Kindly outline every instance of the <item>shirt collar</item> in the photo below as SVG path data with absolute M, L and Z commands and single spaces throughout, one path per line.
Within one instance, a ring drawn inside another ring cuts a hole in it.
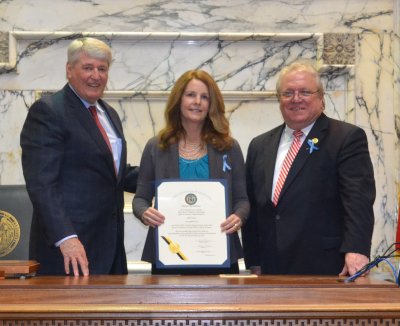
M 285 126 L 285 131 L 284 129 L 285 137 L 289 137 L 289 138 L 293 137 L 293 132 L 296 130 L 292 129 L 286 125 Z M 315 124 L 315 120 L 314 122 L 302 129 L 300 130 L 303 132 L 303 136 L 307 136 L 310 131 L 314 125 Z
M 71 89 L 78 97 L 87 109 L 91 106 L 96 106 L 97 110 L 101 111 L 99 112 L 104 112 L 104 111 L 98 103 L 97 100 L 95 104 L 90 103 L 79 96 L 75 90 L 69 82 L 68 84 Z

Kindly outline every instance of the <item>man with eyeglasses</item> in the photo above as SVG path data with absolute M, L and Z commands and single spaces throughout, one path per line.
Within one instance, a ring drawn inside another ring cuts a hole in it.
M 317 71 L 309 61 L 297 61 L 284 68 L 281 72 L 276 86 L 280 109 L 285 123 L 257 137 L 250 142 L 246 161 L 248 193 L 251 205 L 251 212 L 247 222 L 242 229 L 242 236 L 246 265 L 254 274 L 295 274 L 352 275 L 369 261 L 374 220 L 373 205 L 375 198 L 375 180 L 365 132 L 359 127 L 327 117 L 323 112 L 325 106 L 323 85 Z

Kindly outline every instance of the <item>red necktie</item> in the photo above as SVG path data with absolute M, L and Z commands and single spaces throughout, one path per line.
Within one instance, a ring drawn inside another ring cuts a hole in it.
M 101 133 L 111 152 L 112 154 L 112 148 L 108 137 L 104 129 L 99 120 L 97 113 L 96 107 L 95 106 L 91 106 L 90 105 L 89 110 L 97 126 Z
M 280 193 L 283 187 L 284 183 L 294 159 L 296 156 L 300 147 L 301 147 L 301 137 L 303 134 L 302 130 L 293 131 L 294 139 L 288 151 L 281 167 L 280 172 L 277 183 L 276 184 L 273 198 L 273 202 L 276 207 L 279 197 Z

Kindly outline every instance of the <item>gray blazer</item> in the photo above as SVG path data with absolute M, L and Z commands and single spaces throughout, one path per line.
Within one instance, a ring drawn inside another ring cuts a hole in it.
M 135 216 L 140 219 L 147 208 L 150 207 L 155 194 L 155 180 L 166 179 L 179 179 L 179 159 L 178 144 L 171 145 L 167 150 L 160 150 L 157 137 L 153 137 L 146 145 L 141 160 L 137 188 L 135 196 L 133 200 L 133 211 Z M 227 181 L 228 193 L 228 215 L 234 213 L 240 217 L 243 225 L 246 220 L 249 213 L 249 204 L 246 191 L 245 168 L 243 155 L 239 145 L 235 140 L 233 147 L 229 150 L 221 152 L 217 150 L 210 145 L 207 147 L 209 159 L 209 170 L 211 179 L 224 179 Z M 156 257 L 154 232 L 154 228 L 149 228 L 142 256 L 142 260 L 155 263 Z M 239 258 L 243 257 L 243 250 L 237 233 L 230 235 L 230 251 L 231 263 L 236 263 Z M 227 162 L 231 169 L 223 172 L 223 155 L 227 153 Z

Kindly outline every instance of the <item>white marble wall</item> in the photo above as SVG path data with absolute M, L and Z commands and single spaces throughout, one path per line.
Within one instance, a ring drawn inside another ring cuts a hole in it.
M 399 179 L 399 58 L 399 0 L 357 1 L 302 0 L 292 1 L 239 0 L 177 1 L 139 0 L 134 1 L 10 0 L 0 2 L 0 184 L 24 184 L 20 161 L 19 133 L 28 108 L 40 91 L 53 91 L 65 84 L 66 45 L 81 33 L 89 33 L 103 38 L 113 47 L 114 57 L 106 98 L 120 113 L 128 143 L 128 161 L 134 164 L 138 163 L 145 142 L 163 126 L 163 110 L 167 94 L 177 77 L 187 69 L 200 68 L 207 70 L 214 76 L 223 92 L 233 133 L 240 143 L 245 154 L 251 138 L 282 122 L 273 91 L 277 72 L 281 66 L 297 58 L 315 58 L 321 67 L 327 92 L 327 112 L 329 116 L 354 123 L 366 129 L 377 182 L 377 199 L 374 207 L 376 219 L 373 241 L 373 254 L 381 253 L 394 239 L 397 216 L 397 187 Z M 128 259 L 132 261 L 139 260 L 146 230 L 130 214 L 128 205 L 126 214 Z

